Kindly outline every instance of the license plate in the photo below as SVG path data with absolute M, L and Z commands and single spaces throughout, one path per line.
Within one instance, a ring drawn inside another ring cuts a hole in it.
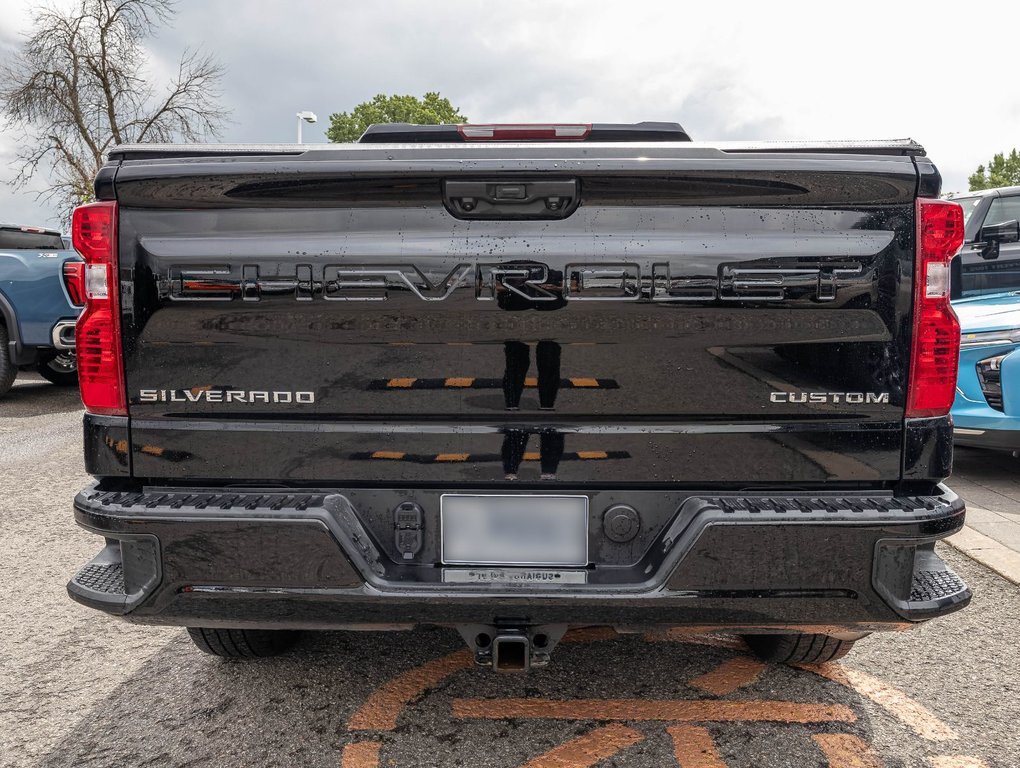
M 588 498 L 584 496 L 447 494 L 441 498 L 442 558 L 446 564 L 481 565 L 586 566 L 588 561 Z

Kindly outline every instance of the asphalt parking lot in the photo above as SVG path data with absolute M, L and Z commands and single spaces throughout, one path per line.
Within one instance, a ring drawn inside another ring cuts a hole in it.
M 0 406 L 0 577 L 9 590 L 0 610 L 0 766 L 408 766 L 557 766 L 677 766 L 684 768 L 766 768 L 774 766 L 1008 768 L 1020 765 L 1020 647 L 1020 588 L 946 546 L 941 552 L 976 591 L 970 608 L 907 633 L 869 637 L 842 663 L 807 670 L 760 664 L 750 658 L 738 640 L 665 633 L 622 635 L 606 630 L 579 630 L 555 652 L 551 667 L 520 678 L 474 669 L 453 630 L 424 629 L 409 633 L 332 633 L 310 636 L 289 656 L 252 663 L 228 663 L 198 653 L 181 630 L 134 627 L 71 603 L 63 587 L 70 575 L 99 549 L 99 540 L 72 525 L 71 496 L 88 481 L 81 460 L 78 394 L 24 376 Z M 1020 515 L 1019 460 L 975 451 L 961 451 L 956 489 L 997 515 Z

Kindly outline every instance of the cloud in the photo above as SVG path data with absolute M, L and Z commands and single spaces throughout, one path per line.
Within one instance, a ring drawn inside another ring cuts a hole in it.
M 213 52 L 227 65 L 222 101 L 234 114 L 222 137 L 227 141 L 294 141 L 297 111 L 309 109 L 319 114 L 319 124 L 304 127 L 305 141 L 322 141 L 330 112 L 346 111 L 377 93 L 421 93 L 438 89 L 475 121 L 603 121 L 678 120 L 698 140 L 812 138 L 918 138 L 943 172 L 946 190 L 965 190 L 967 175 L 994 153 L 1020 145 L 1020 95 L 1008 78 L 1014 67 L 1008 45 L 984 45 L 981 59 L 957 63 L 960 8 L 955 3 L 897 4 L 861 0 L 852 9 L 815 3 L 622 3 L 617 0 L 494 3 L 393 0 L 376 4 L 269 0 L 209 0 L 179 4 L 176 22 L 149 42 L 152 74 L 166 76 L 185 47 Z M 12 12 L 0 20 L 0 49 L 28 24 L 25 0 L 6 0 Z M 996 11 L 996 29 L 1020 27 L 1020 8 L 1003 6 Z M 0 197 L 11 211 L 11 193 L 0 191 Z

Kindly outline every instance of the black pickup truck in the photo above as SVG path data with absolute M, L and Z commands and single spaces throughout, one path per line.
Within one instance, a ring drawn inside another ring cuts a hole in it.
M 960 330 L 948 300 L 948 265 L 964 238 L 961 208 L 938 198 L 941 177 L 915 142 L 695 144 L 677 124 L 603 125 L 378 127 L 350 145 L 122 146 L 112 151 L 94 186 L 98 202 L 76 209 L 72 239 L 85 260 L 88 303 L 77 330 L 87 469 L 97 480 L 74 499 L 76 520 L 106 545 L 68 584 L 75 600 L 136 623 L 184 625 L 200 649 L 223 656 L 264 656 L 288 648 L 300 630 L 407 629 L 423 623 L 457 627 L 481 664 L 508 672 L 543 665 L 568 626 L 667 627 L 738 633 L 766 660 L 813 663 L 837 658 L 868 632 L 901 629 L 965 606 L 971 592 L 935 552 L 935 542 L 963 526 L 964 504 L 941 483 L 951 472 L 953 400 Z

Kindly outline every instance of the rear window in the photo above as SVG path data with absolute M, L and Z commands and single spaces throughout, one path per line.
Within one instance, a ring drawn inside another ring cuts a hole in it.
M 960 204 L 963 209 L 965 227 L 969 223 L 971 216 L 979 203 L 984 198 L 980 197 L 961 197 L 959 198 L 951 198 L 951 201 Z
M 58 232 L 34 232 L 11 229 L 0 229 L 0 250 L 64 250 L 62 239 Z

